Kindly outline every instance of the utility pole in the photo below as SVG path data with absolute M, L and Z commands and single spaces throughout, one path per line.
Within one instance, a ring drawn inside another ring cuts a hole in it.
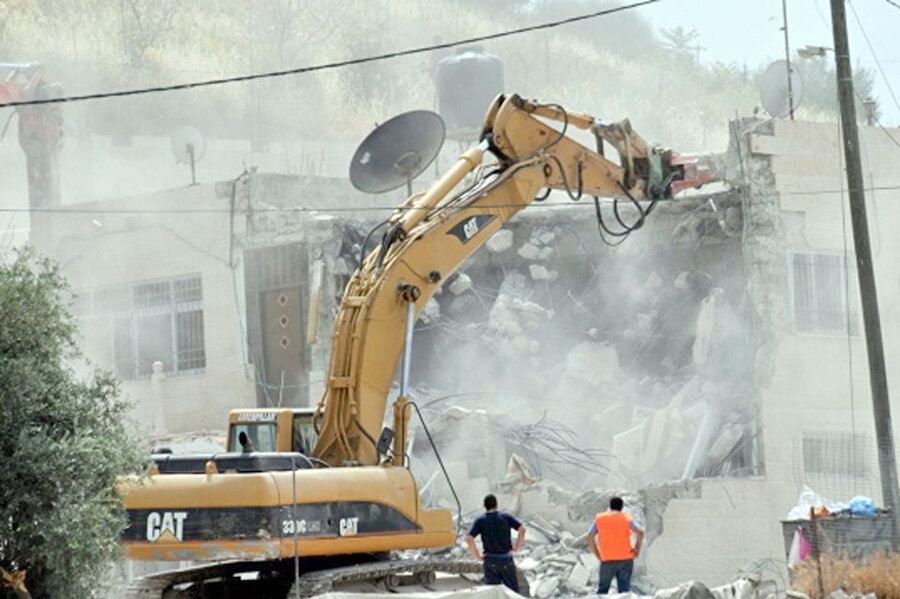
M 891 417 L 873 265 L 869 239 L 854 96 L 844 4 L 844 0 L 831 0 L 831 6 L 838 90 L 852 224 L 868 358 L 869 373 L 876 433 L 883 500 L 892 511 L 894 549 L 897 549 L 900 530 L 898 510 L 900 506 Z
M 792 83 L 792 79 L 793 71 L 790 58 L 790 52 L 788 28 L 787 11 L 786 6 L 787 0 L 782 0 L 783 16 L 783 24 L 787 77 L 787 84 L 789 111 L 790 119 L 794 121 L 794 105 Z

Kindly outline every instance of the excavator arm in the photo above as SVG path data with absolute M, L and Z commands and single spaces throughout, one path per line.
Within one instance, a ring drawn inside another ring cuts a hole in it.
M 376 438 L 381 430 L 388 394 L 406 341 L 407 319 L 416 317 L 445 280 L 515 214 L 533 202 L 543 188 L 565 190 L 575 200 L 583 195 L 639 201 L 667 199 L 686 187 L 698 187 L 718 177 L 713 165 L 651 145 L 633 131 L 628 120 L 605 124 L 588 114 L 569 112 L 559 105 L 535 103 L 513 95 L 498 97 L 487 112 L 480 144 L 468 150 L 426 193 L 414 195 L 395 211 L 380 245 L 370 252 L 347 284 L 334 327 L 325 393 L 318 405 L 320 433 L 314 456 L 333 465 L 373 465 L 380 459 Z M 403 392 L 394 407 L 394 464 L 403 463 L 408 402 Z M 591 131 L 597 139 L 597 150 L 588 149 L 567 135 L 570 126 Z M 614 148 L 620 159 L 618 163 L 603 155 L 606 144 Z M 499 160 L 485 163 L 488 150 Z M 547 121 L 560 123 L 556 129 Z

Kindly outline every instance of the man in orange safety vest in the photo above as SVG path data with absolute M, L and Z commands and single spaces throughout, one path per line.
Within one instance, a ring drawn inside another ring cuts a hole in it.
M 592 551 L 600 562 L 600 570 L 598 594 L 605 594 L 609 592 L 612 579 L 616 579 L 618 593 L 629 592 L 634 560 L 639 555 L 644 534 L 643 530 L 636 525 L 630 515 L 622 512 L 624 501 L 619 497 L 612 497 L 609 504 L 609 510 L 599 513 L 595 517 L 589 532 L 589 543 Z M 630 540 L 633 531 L 636 538 L 634 546 Z

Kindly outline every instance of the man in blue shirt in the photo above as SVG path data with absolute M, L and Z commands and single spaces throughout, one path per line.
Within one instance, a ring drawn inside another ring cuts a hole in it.
M 524 543 L 526 529 L 518 520 L 508 513 L 497 511 L 497 498 L 491 494 L 484 497 L 484 505 L 486 513 L 476 519 L 468 533 L 467 540 L 470 551 L 475 558 L 483 561 L 485 583 L 491 585 L 503 584 L 518 593 L 519 589 L 516 569 L 512 554 L 518 551 Z M 480 534 L 484 553 L 479 553 L 474 540 Z M 511 542 L 511 533 L 513 529 L 518 530 L 515 545 Z

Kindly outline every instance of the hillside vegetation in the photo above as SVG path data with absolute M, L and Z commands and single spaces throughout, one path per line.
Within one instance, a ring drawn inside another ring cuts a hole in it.
M 209 0 L 198 4 L 167 0 L 11 0 L 0 4 L 0 59 L 10 62 L 45 62 L 50 76 L 62 83 L 68 93 L 133 88 L 313 65 L 462 39 L 617 6 L 600 0 L 556 0 L 547 3 L 518 0 Z M 486 42 L 482 47 L 505 62 L 507 89 L 613 120 L 628 116 L 646 138 L 687 150 L 719 150 L 727 144 L 727 122 L 737 114 L 750 115 L 759 102 L 756 90 L 757 65 L 696 63 L 696 32 L 652 24 L 635 10 Z M 100 134 L 125 135 L 169 132 L 175 123 L 192 122 L 214 137 L 246 137 L 255 134 L 272 141 L 323 138 L 357 138 L 378 122 L 406 109 L 435 107 L 434 65 L 440 54 L 426 53 L 357 66 L 186 91 L 89 102 L 67 108 L 67 117 L 82 128 Z M 834 117 L 834 72 L 822 60 L 804 67 L 816 79 L 800 117 L 816 120 Z M 871 90 L 871 73 L 861 72 L 861 97 Z

